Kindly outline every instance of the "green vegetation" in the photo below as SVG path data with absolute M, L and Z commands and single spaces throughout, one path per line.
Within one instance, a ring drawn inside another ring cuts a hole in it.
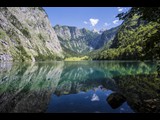
M 35 60 L 38 61 L 50 61 L 54 60 L 53 61 L 55 60 L 59 61 L 64 59 L 56 55 L 50 54 L 45 55 L 39 54 L 37 55 L 39 56 L 35 56 Z
M 1 28 L 0 31 L 0 39 L 4 39 L 6 35 L 5 30 L 4 32 Z
M 41 35 L 43 34 L 39 33 L 38 36 L 39 39 L 43 41 L 44 44 L 45 42 L 45 38 Z
M 19 51 L 19 56 L 16 56 L 13 58 L 15 59 L 17 59 L 19 58 L 14 58 L 17 57 L 19 57 L 20 62 L 21 60 L 22 62 L 25 61 L 31 60 L 31 56 L 29 55 L 28 54 L 23 46 L 16 46 L 16 47 L 20 52 Z
M 94 53 L 94 52 L 90 54 L 90 57 L 94 60 L 160 60 L 159 52 L 160 50 L 160 33 L 159 35 L 160 29 L 160 23 L 158 22 L 160 19 L 160 15 L 154 14 L 156 13 L 151 12 L 152 8 L 148 9 L 149 8 L 146 8 L 139 12 L 137 8 L 132 8 L 129 12 L 127 17 L 127 14 L 125 14 L 125 18 L 123 23 L 120 27 L 116 35 L 109 48 L 105 47 L 99 51 Z M 158 13 L 160 10 L 159 8 L 154 8 L 155 12 Z M 122 19 L 123 14 L 121 14 L 117 16 L 121 18 L 119 19 Z M 148 11 L 150 11 L 149 16 L 145 14 L 147 13 L 148 15 Z M 135 9 L 137 11 L 133 12 L 131 12 Z M 156 19 L 153 18 L 155 17 Z
M 28 29 L 26 28 L 25 28 L 21 30 L 24 36 L 28 38 L 31 38 L 31 36 Z
M 124 95 L 128 104 L 130 105 L 135 112 L 146 113 L 158 113 L 160 108 L 160 103 L 159 105 L 160 99 L 159 100 L 160 94 L 159 95 L 160 86 L 160 78 L 158 78 L 157 74 L 153 74 L 147 75 L 142 74 L 140 75 L 135 75 L 137 76 L 132 75 L 124 76 L 114 77 L 115 80 L 118 87 L 120 91 L 117 91 L 120 93 Z
M 81 57 L 75 57 L 65 58 L 65 61 L 76 61 L 89 60 L 89 57 L 88 56 L 85 56 Z

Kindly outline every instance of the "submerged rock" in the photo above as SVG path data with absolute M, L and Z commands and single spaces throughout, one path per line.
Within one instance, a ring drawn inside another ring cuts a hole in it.
M 115 109 L 122 105 L 126 100 L 126 98 L 122 95 L 118 93 L 113 93 L 109 95 L 107 99 L 108 104 L 114 109 Z

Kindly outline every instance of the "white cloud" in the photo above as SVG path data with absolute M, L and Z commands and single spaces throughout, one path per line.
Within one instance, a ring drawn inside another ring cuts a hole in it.
M 88 22 L 86 21 L 83 22 L 84 24 L 88 24 Z
M 115 20 L 114 19 L 113 24 L 118 24 L 118 21 L 120 20 Z
M 106 22 L 105 24 L 104 22 L 104 26 L 110 26 L 110 24 Z
M 99 19 L 95 19 L 91 18 L 89 20 L 92 26 L 95 26 L 99 21 Z
M 91 101 L 99 101 L 100 100 L 98 96 L 94 93 L 92 97 Z
M 119 12 L 123 11 L 123 8 L 119 7 L 117 7 L 117 8 Z

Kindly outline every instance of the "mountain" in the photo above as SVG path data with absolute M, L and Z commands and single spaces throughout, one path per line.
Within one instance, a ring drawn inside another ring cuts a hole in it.
M 56 34 L 55 33 L 54 29 L 53 29 L 46 13 L 41 7 L 1 7 L 0 10 L 0 60 L 11 60 L 28 61 L 46 60 L 50 59 L 54 60 L 55 59 L 59 59 L 63 58 L 62 49 Z
M 98 49 L 102 47 L 108 43 L 109 41 L 113 40 L 120 26 L 118 26 L 113 28 L 112 28 L 108 30 L 102 31 L 104 32 L 101 31 L 102 34 L 99 36 L 99 39 L 97 39 L 93 41 L 92 40 L 91 47 L 92 45 L 95 46 L 94 49 Z
M 139 59 L 145 60 L 149 60 L 160 59 L 159 53 L 160 49 L 159 45 L 160 43 L 159 41 L 160 37 L 159 31 L 160 27 L 160 25 L 158 22 L 154 21 L 148 21 L 140 19 L 140 16 L 136 14 L 135 14 L 131 17 L 129 17 L 125 18 L 122 24 L 119 28 L 118 32 L 116 33 L 115 37 L 110 45 L 110 47 L 106 47 L 106 48 L 98 52 L 91 55 L 92 59 L 100 60 L 98 59 L 105 60 L 111 60 L 115 59 L 122 60 L 141 60 Z
M 99 31 L 95 30 L 95 29 L 91 31 L 84 28 L 82 29 L 78 29 L 77 27 L 65 26 L 56 25 L 55 27 L 54 25 L 54 29 L 60 41 L 62 47 L 66 52 L 66 50 L 71 52 L 72 50 L 72 54 L 74 52 L 81 54 L 85 54 L 90 52 L 96 49 L 98 49 L 104 46 L 109 41 L 113 39 L 119 27 L 116 27 L 109 30 L 101 31 L 101 35 Z
M 95 40 L 100 35 L 96 32 L 95 32 L 85 29 L 86 28 L 78 29 L 77 27 L 67 26 L 63 26 L 57 25 L 53 27 L 57 35 L 59 40 L 60 40 L 61 45 L 70 50 L 78 53 L 83 53 L 90 52 L 93 48 L 94 47 L 89 44 L 90 42 Z

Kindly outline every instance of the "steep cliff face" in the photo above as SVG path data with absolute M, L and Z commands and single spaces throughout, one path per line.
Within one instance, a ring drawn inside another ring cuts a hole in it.
M 95 49 L 99 49 L 103 47 L 104 46 L 108 45 L 110 41 L 114 39 L 116 34 L 117 34 L 118 30 L 120 26 L 118 26 L 113 28 L 112 28 L 108 30 L 103 31 L 101 35 L 100 37 L 99 35 L 99 39 L 97 39 L 91 43 L 92 47 L 93 45 Z
M 90 43 L 98 38 L 98 36 L 99 36 L 101 35 L 95 32 L 91 31 L 90 31 L 84 28 L 83 29 L 79 29 L 75 27 L 67 26 L 63 26 L 57 25 L 53 27 L 55 28 L 54 29 L 61 43 L 61 45 L 68 49 L 78 53 L 83 53 L 90 52 L 93 48 L 94 50 L 94 45 L 91 45 Z
M 79 53 L 88 53 L 90 52 L 101 48 L 107 44 L 112 40 L 113 40 L 119 28 L 119 26 L 108 30 L 106 30 L 100 33 L 98 32 L 88 30 L 84 28 L 83 29 L 79 29 L 75 27 L 65 26 L 56 25 L 54 28 L 55 31 L 61 43 L 61 45 L 65 51 L 68 49 L 67 51 L 68 51 L 72 54 L 76 54 L 71 52 L 72 51 Z
M 0 10 L 0 60 L 20 60 L 24 61 L 29 60 L 36 61 L 34 60 L 52 59 L 61 58 L 63 57 L 62 53 L 62 49 L 59 42 L 54 30 L 51 25 L 47 15 L 43 9 L 44 8 L 36 7 L 1 7 Z

